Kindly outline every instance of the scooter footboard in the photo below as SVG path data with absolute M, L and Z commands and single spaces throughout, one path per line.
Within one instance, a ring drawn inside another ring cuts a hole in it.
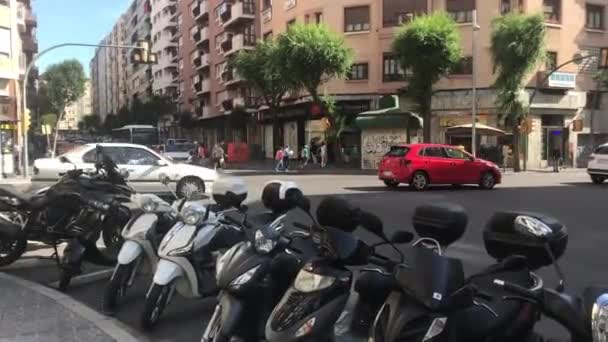
M 156 271 L 154 275 L 153 282 L 156 284 L 163 286 L 167 285 L 177 278 L 183 276 L 184 272 L 180 266 L 173 262 L 166 260 L 162 259 L 158 262 Z

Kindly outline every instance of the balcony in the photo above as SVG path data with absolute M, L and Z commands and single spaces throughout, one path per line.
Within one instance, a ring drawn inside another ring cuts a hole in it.
M 168 14 L 162 14 L 162 19 L 160 20 L 159 27 L 163 30 L 177 30 L 178 26 L 176 17 Z
M 239 1 L 233 4 L 223 3 L 221 11 L 221 17 L 223 24 L 224 28 L 228 28 L 235 25 L 245 22 L 255 21 L 255 5 L 253 1 L 244 0 L 246 1 Z
M 196 70 L 201 70 L 207 67 L 209 67 L 209 55 L 207 54 L 202 53 L 201 51 L 197 50 L 194 55 L 193 55 L 191 60 L 192 64 Z
M 30 10 L 29 9 L 26 13 L 25 20 L 25 24 L 28 26 L 37 26 L 37 18 L 35 14 Z
M 229 49 L 224 49 L 225 56 L 229 56 L 241 50 L 251 50 L 255 47 L 256 41 L 256 36 L 251 34 L 237 34 L 232 37 Z
M 199 75 L 196 75 L 193 79 L 193 92 L 197 95 L 202 95 L 210 92 L 210 83 L 209 79 L 204 78 Z
M 198 5 L 194 5 L 192 8 L 192 15 L 195 21 L 204 20 L 209 17 L 209 3 L 207 0 L 203 0 L 198 3 Z
M 262 11 L 262 22 L 265 23 L 266 23 L 272 20 L 272 7 L 269 7 Z
M 576 86 L 576 74 L 567 72 L 554 72 L 549 78 L 545 80 L 548 71 L 539 71 L 537 75 L 537 80 L 539 88 L 548 89 L 561 89 L 565 90 L 570 89 L 574 89 Z M 544 80 L 542 84 L 541 82 Z
M 191 35 L 194 42 L 198 47 L 198 45 L 202 45 L 209 42 L 209 36 L 208 27 L 200 28 L 198 25 L 191 28 Z
M 221 44 L 220 42 L 221 48 L 223 53 L 226 53 L 232 50 L 232 44 L 233 34 L 225 32 L 222 37 Z
M 27 35 L 21 35 L 23 51 L 26 52 L 31 52 L 35 53 L 38 52 L 38 44 L 36 40 L 32 37 Z

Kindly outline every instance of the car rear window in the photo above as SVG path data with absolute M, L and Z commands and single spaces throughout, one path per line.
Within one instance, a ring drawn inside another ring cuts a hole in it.
M 385 156 L 388 157 L 402 157 L 406 156 L 410 149 L 408 148 L 410 147 L 400 146 L 394 146 L 390 148 L 389 152 L 387 152 Z
M 601 146 L 595 149 L 594 154 L 601 155 L 608 155 L 608 146 Z

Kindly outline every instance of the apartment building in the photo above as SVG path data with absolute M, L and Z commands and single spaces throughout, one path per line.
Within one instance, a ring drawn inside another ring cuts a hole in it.
M 21 117 L 22 88 L 27 65 L 32 61 L 34 55 L 38 50 L 36 34 L 37 20 L 33 12 L 30 0 L 0 0 L 0 137 L 2 141 L 2 150 L 4 157 L 4 162 L 0 164 L 2 168 L 1 174 L 13 174 L 12 153 L 13 145 L 21 140 L 21 129 L 17 124 Z M 39 74 L 36 68 L 30 72 L 28 83 L 28 106 L 32 111 L 32 115 L 36 115 L 35 84 Z
M 177 81 L 180 63 L 179 60 L 179 41 L 178 37 L 180 24 L 177 9 L 177 1 L 173 0 L 151 0 L 152 9 L 151 13 L 152 19 L 152 50 L 157 56 L 158 63 L 152 66 L 152 70 L 154 78 L 153 87 L 154 93 L 160 95 L 168 95 L 177 99 L 178 89 L 179 85 Z
M 59 123 L 59 130 L 79 130 L 79 124 L 84 116 L 92 114 L 92 110 L 91 87 L 91 83 L 88 79 L 85 86 L 85 91 L 83 95 L 76 101 L 70 105 L 65 108 L 63 119 Z
M 124 36 L 126 45 L 135 45 L 141 40 L 152 41 L 151 30 L 152 30 L 151 5 L 150 0 L 134 0 L 125 15 Z M 152 94 L 153 73 L 151 65 L 130 63 L 129 56 L 126 52 L 123 56 L 123 65 L 126 69 L 127 81 L 126 79 L 127 101 L 129 106 L 135 101 L 146 101 Z
M 257 13 L 261 20 L 261 36 L 271 37 L 284 32 L 291 23 L 325 23 L 333 30 L 343 35 L 347 45 L 355 51 L 355 63 L 347 80 L 333 80 L 322 87 L 322 91 L 336 95 L 339 110 L 354 114 L 377 106 L 378 100 L 382 95 L 395 94 L 407 84 L 406 77 L 390 51 L 398 26 L 419 14 L 445 10 L 455 19 L 460 34 L 464 57 L 460 66 L 450 75 L 439 82 L 435 87 L 438 91 L 433 100 L 432 136 L 434 141 L 470 145 L 470 136 L 447 136 L 446 129 L 451 126 L 471 123 L 472 91 L 472 12 L 477 9 L 479 21 L 477 64 L 478 68 L 478 122 L 492 126 L 504 128 L 497 119 L 499 111 L 495 104 L 494 75 L 490 51 L 491 22 L 493 18 L 514 10 L 530 13 L 541 12 L 546 17 L 547 32 L 548 62 L 531 75 L 527 87 L 530 93 L 543 78 L 544 71 L 569 60 L 576 54 L 598 54 L 600 47 L 608 45 L 608 34 L 606 30 L 607 0 L 419 0 L 411 1 L 389 0 L 263 0 Z M 572 64 L 565 67 L 541 85 L 532 107 L 533 130 L 528 137 L 528 167 L 544 167 L 554 150 L 559 150 L 565 158 L 575 160 L 588 152 L 590 111 L 587 99 L 595 88 L 593 77 L 597 72 L 597 58 L 590 58 L 580 65 Z M 289 101 L 280 117 L 283 141 L 273 143 L 270 117 L 262 116 L 265 127 L 264 141 L 268 157 L 273 145 L 286 143 L 292 146 L 300 146 L 319 133 L 320 114 L 310 102 L 310 98 L 304 96 Z M 608 100 L 604 95 L 594 117 L 596 141 L 608 140 Z M 374 141 L 392 142 L 396 135 L 387 127 L 386 131 L 370 137 L 370 141 L 359 141 L 362 155 L 375 149 Z M 480 144 L 509 143 L 490 137 L 480 137 Z M 357 144 L 357 134 L 348 144 Z M 583 128 L 574 124 L 579 120 L 584 122 Z M 403 133 L 396 140 L 402 139 Z

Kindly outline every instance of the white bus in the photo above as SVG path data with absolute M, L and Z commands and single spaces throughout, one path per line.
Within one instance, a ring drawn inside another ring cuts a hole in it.
M 161 145 L 160 141 L 159 132 L 157 128 L 153 126 L 149 125 L 128 125 L 123 127 L 112 130 L 112 141 L 114 142 L 138 144 L 148 146 L 156 146 Z

